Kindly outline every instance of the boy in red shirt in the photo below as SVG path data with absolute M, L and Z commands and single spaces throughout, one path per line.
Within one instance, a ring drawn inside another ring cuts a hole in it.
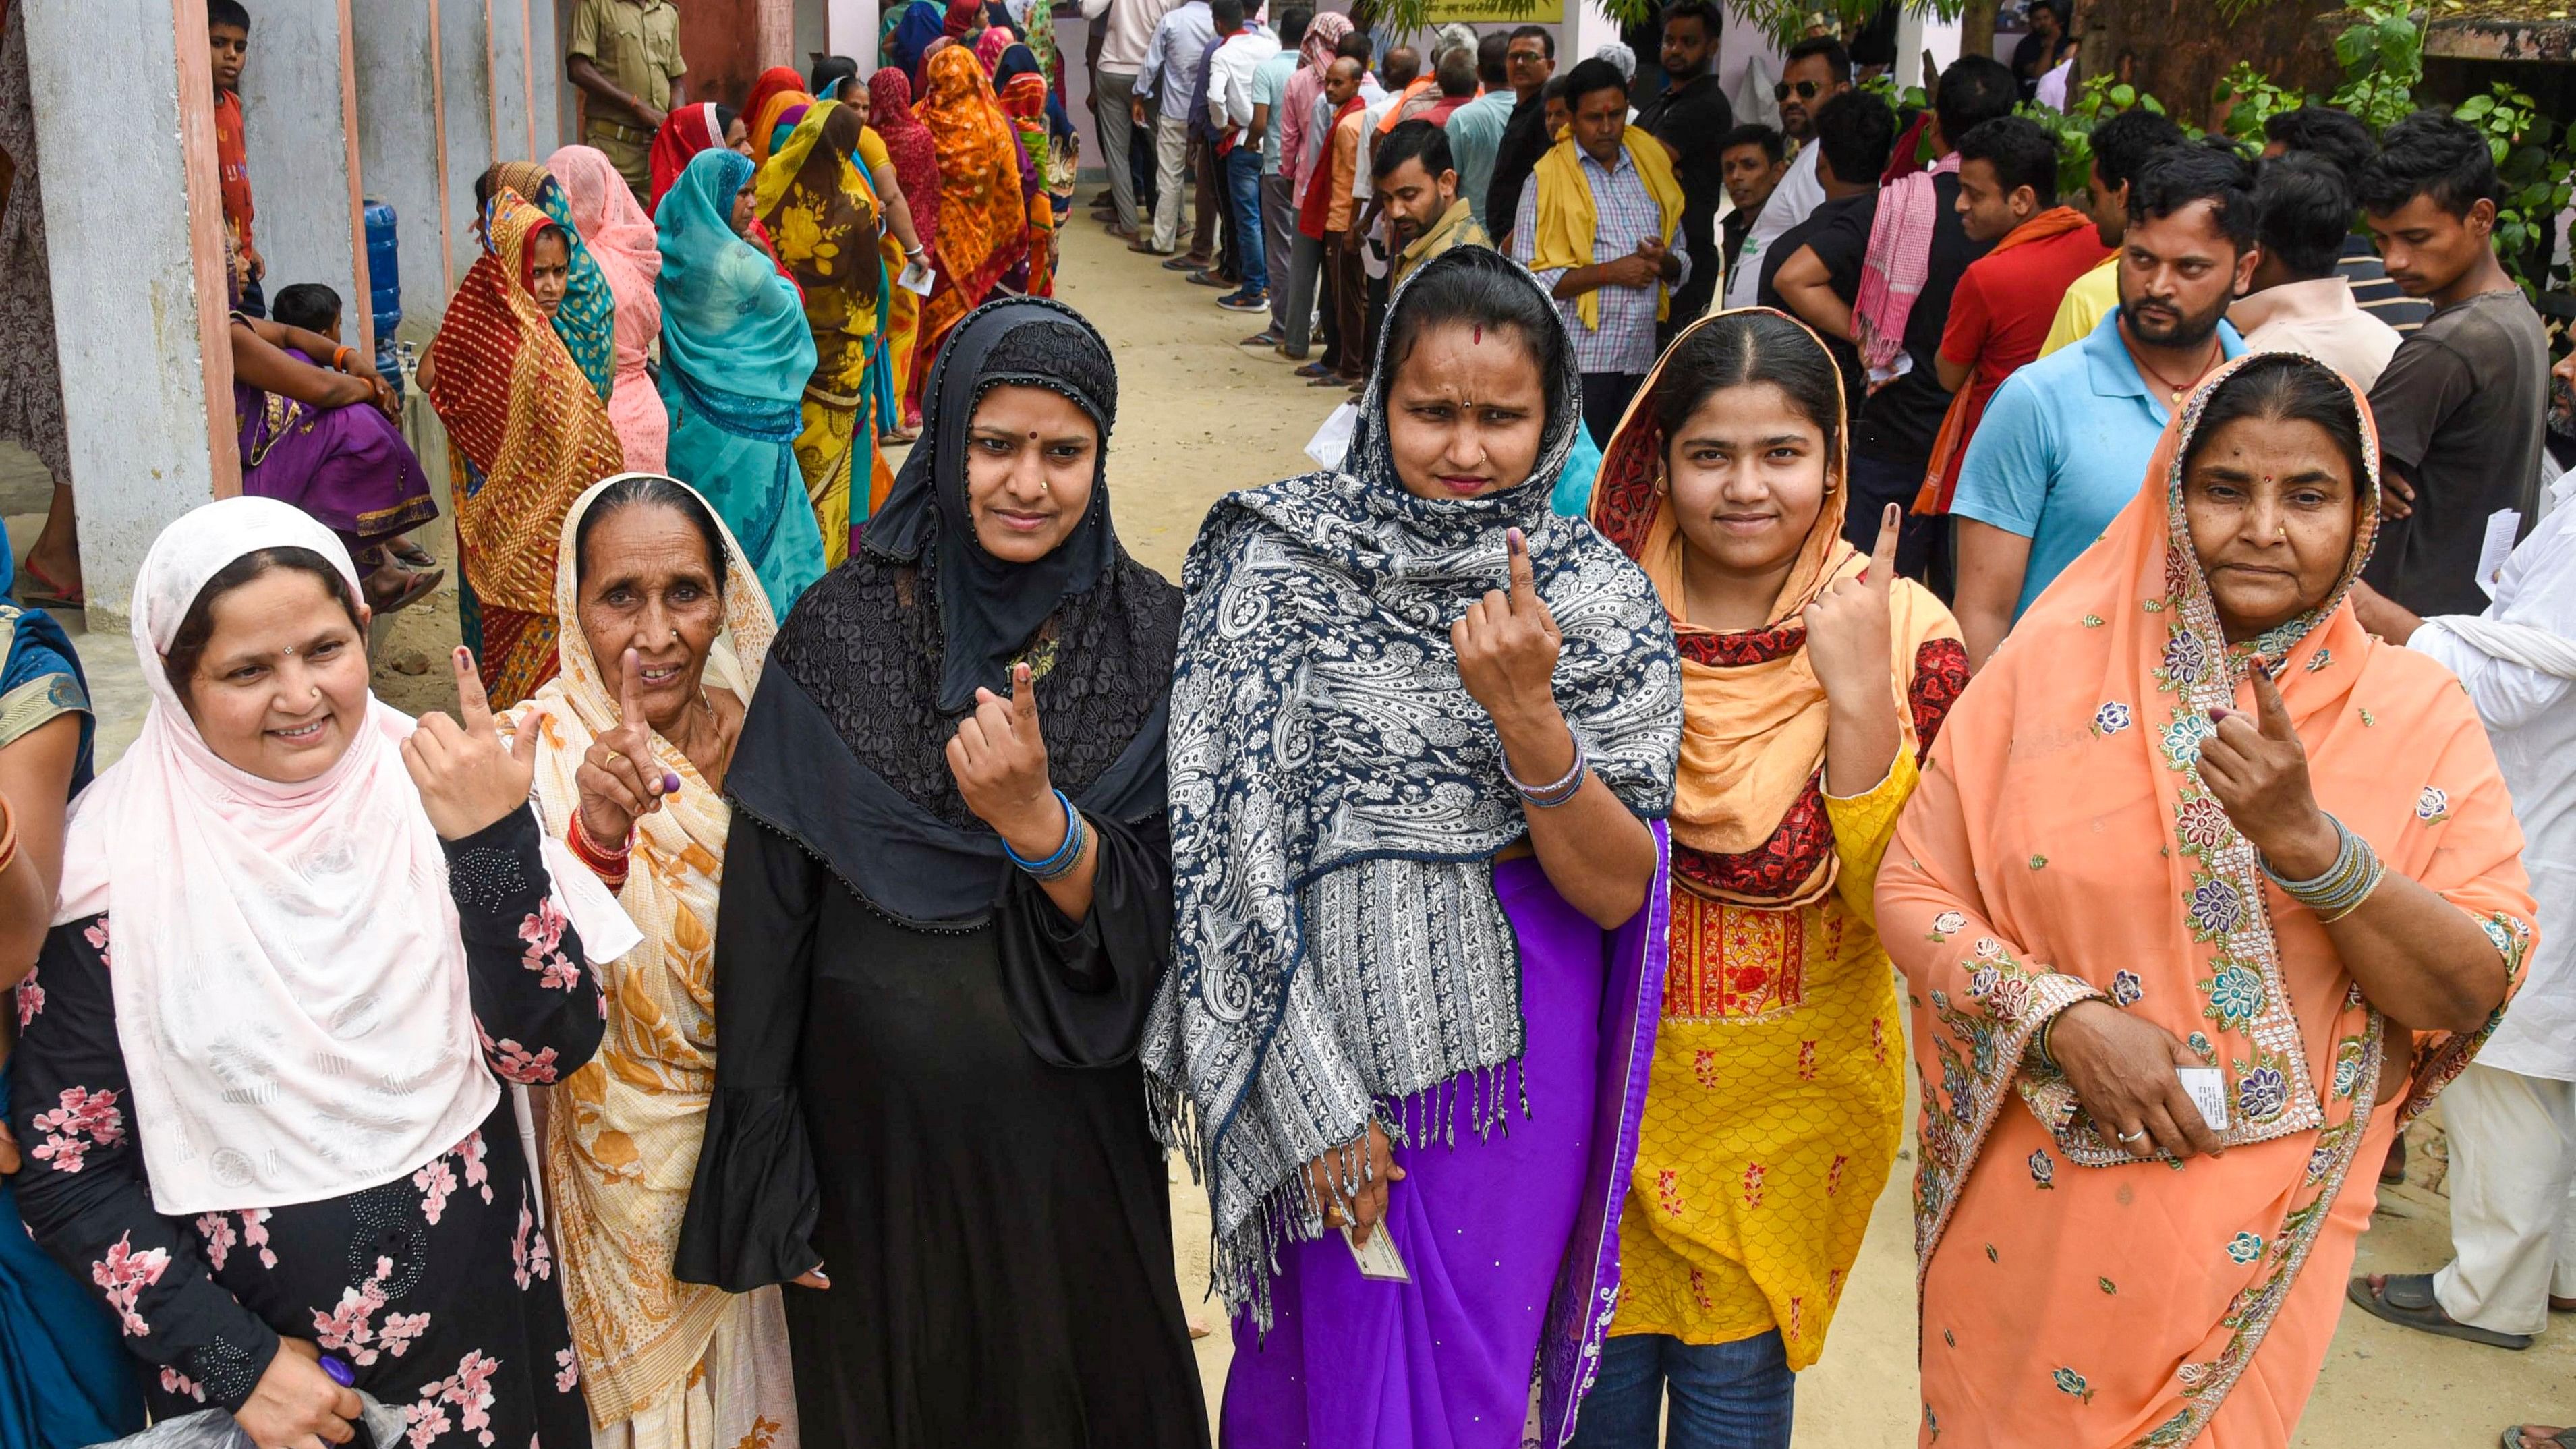
M 250 22 L 248 12 L 240 0 L 208 0 L 209 33 L 215 101 L 215 124 L 220 196 L 226 227 L 239 249 L 244 283 L 238 310 L 252 317 L 266 316 L 263 290 L 264 262 L 254 244 L 254 207 L 247 165 L 243 113 L 238 87 L 246 59 Z
M 1939 433 L 1916 512 L 1945 513 L 1957 484 L 1960 464 L 1990 398 L 2008 376 L 2038 356 L 2067 287 L 2109 254 L 2084 211 L 2052 203 L 2058 188 L 2056 142 L 2043 128 L 2023 117 L 2005 115 L 1978 124 L 1955 143 L 1961 162 L 1956 210 L 1971 240 L 1994 243 L 1990 251 L 1966 268 L 1953 294 L 1936 360 L 1939 382 L 1955 395 Z

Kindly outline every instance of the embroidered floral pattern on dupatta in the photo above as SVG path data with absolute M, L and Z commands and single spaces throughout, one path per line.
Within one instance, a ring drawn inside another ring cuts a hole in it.
M 1936 964 L 1919 945 L 1905 951 L 1910 975 L 1933 974 L 1916 996 L 1924 1109 L 1915 1201 L 1920 1287 L 2013 1087 L 2051 1137 L 2050 1149 L 2007 1169 L 2041 1190 L 2067 1186 L 2065 1167 L 2119 1167 L 2140 1163 L 2086 1115 L 2066 1078 L 2025 1058 L 2032 1036 L 2057 1012 L 2086 998 L 2162 1012 L 2195 1055 L 2226 1073 L 2231 1119 L 2220 1140 L 2233 1147 L 2313 1134 L 2278 1223 L 2259 1215 L 2196 1248 L 2216 1270 L 2248 1272 L 2218 1323 L 2217 1351 L 2183 1361 L 2138 1446 L 2188 1445 L 2203 1431 L 2263 1344 L 2358 1162 L 2382 1076 L 2385 1021 L 2355 985 L 2307 1008 L 2331 1013 L 2331 1032 L 2303 1035 L 2286 976 L 2280 931 L 2294 928 L 2303 983 L 2314 981 L 2315 922 L 2271 892 L 2257 854 L 2198 776 L 2200 747 L 2215 731 L 2211 711 L 2238 709 L 2239 686 L 2260 666 L 2287 691 L 2308 678 L 2301 730 L 2331 773 L 2339 723 L 2363 740 L 2380 687 L 2401 687 L 2414 674 L 2352 646 L 2356 630 L 2339 612 L 2368 555 L 2379 514 L 2377 441 L 2364 412 L 2362 497 L 2352 550 L 2321 605 L 2246 642 L 2227 642 L 2183 512 L 2183 458 L 2217 388 L 2242 362 L 2204 382 L 2161 447 L 2162 538 L 2140 540 L 2141 510 L 2153 521 L 2154 495 L 2132 506 L 2105 541 L 2139 562 L 2119 564 L 2139 611 L 2109 625 L 2130 631 L 2136 653 L 2114 644 L 2106 688 L 2040 723 L 2072 761 L 2087 751 L 2142 751 L 2163 831 L 2148 865 L 2171 873 L 2178 954 L 2152 982 L 2124 968 L 2097 987 L 2073 962 L 2026 960 L 1969 898 L 1955 911 L 1936 898 L 1906 904 L 1937 909 L 1889 930 L 1891 945 L 1917 937 L 1954 956 Z M 2444 827 L 2467 781 L 2403 782 L 2403 807 L 2378 810 L 2370 823 L 2383 853 L 2404 838 L 2417 858 L 2391 867 L 2421 875 L 2421 830 Z M 2424 1044 L 2396 1114 L 2400 1127 L 2461 1070 L 2495 1022 Z M 2489 895 L 2465 904 L 2500 953 L 2510 987 L 2521 975 L 2531 927 Z M 2049 630 L 2063 642 L 2104 627 L 2106 578 L 2097 567 Z M 2019 933 L 2072 929 L 2031 901 L 2000 900 L 1990 888 L 1987 907 Z M 2025 672 L 2007 672 L 1998 689 L 2047 703 L 2057 694 Z M 1953 789 L 1996 789 L 1988 752 Z M 2041 845 L 2056 821 L 2024 811 L 2019 829 Z M 2015 715 L 2013 758 L 2020 758 L 2034 720 Z M 2173 1021 L 2174 992 L 2188 982 L 2181 1010 L 2199 1019 L 2195 1030 Z M 2343 809 L 2353 822 L 2351 754 L 2344 753 Z M 2056 1388 L 2082 1397 L 2084 1375 L 2063 1369 Z M 2311 1040 L 2332 1042 L 2330 1062 L 2311 1062 Z M 2017 838 L 2003 852 L 2010 872 L 2028 847 Z M 2139 691 L 2127 694 L 2117 676 L 2134 667 Z M 1920 850 L 1954 849 L 1927 832 Z M 2084 944 L 2079 933 L 2034 955 Z M 1915 876 L 1932 872 L 1900 851 Z M 1996 717 L 1979 720 L 1991 746 Z

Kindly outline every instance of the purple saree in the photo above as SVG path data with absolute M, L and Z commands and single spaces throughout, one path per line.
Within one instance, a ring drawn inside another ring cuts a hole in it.
M 342 536 L 354 551 L 435 519 L 438 510 L 426 474 L 402 434 L 384 413 L 365 402 L 326 409 L 236 383 L 235 401 L 244 494 L 288 501 Z M 287 348 L 288 355 L 309 362 L 302 352 Z
M 1526 1048 L 1517 1064 L 1456 1079 L 1403 1107 L 1418 1144 L 1394 1151 L 1407 1176 L 1392 1187 L 1384 1225 L 1413 1278 L 1405 1285 L 1362 1279 L 1339 1232 L 1284 1248 L 1272 1296 L 1274 1326 L 1264 1337 L 1245 1314 L 1234 1321 L 1237 1350 L 1226 1388 L 1221 1442 L 1228 1449 L 1517 1449 L 1524 1441 L 1536 1372 L 1538 1444 L 1556 1449 L 1570 1439 L 1580 1401 L 1592 1383 L 1618 1293 L 1618 1223 L 1636 1153 L 1667 958 L 1669 836 L 1657 822 L 1658 871 L 1643 911 L 1619 930 L 1606 933 L 1561 898 L 1533 858 L 1497 865 L 1494 887 L 1519 944 Z M 1514 1073 L 1525 1112 L 1505 1115 L 1505 1128 L 1482 1140 L 1473 1131 L 1475 1093 L 1505 1087 Z

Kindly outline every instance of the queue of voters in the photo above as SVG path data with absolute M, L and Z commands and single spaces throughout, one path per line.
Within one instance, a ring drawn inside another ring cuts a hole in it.
M 2014 38 L 1892 82 L 1896 6 L 1827 12 L 1730 71 L 1738 6 L 1676 0 L 1591 54 L 1559 54 L 1574 26 L 1485 16 L 1416 26 L 1283 0 L 889 0 L 854 53 L 734 73 L 688 56 L 692 0 L 560 0 L 568 144 L 438 181 L 466 255 L 399 362 L 340 290 L 286 273 L 298 213 L 253 180 L 276 0 L 204 0 L 207 211 L 212 442 L 236 449 L 239 487 L 157 520 L 121 613 L 78 528 L 93 493 L 36 142 L 54 115 L 33 0 L 0 0 L 0 443 L 52 486 L 43 530 L 0 574 L 0 1366 L 0 1449 L 1193 1449 L 1771 1449 L 1816 1442 L 1800 1379 L 1868 1325 L 1842 1313 L 1883 1196 L 1910 1215 L 1914 1442 L 1943 1449 L 2290 1449 L 2345 1323 L 2509 1353 L 2549 1347 L 2576 1306 L 2576 357 L 2500 229 L 2499 154 L 2445 105 L 2372 121 L 2315 97 L 2207 135 L 2152 102 L 2102 107 L 2071 154 L 2059 118 L 2088 61 L 2073 0 L 2029 0 Z M 1168 577 L 1137 522 L 1156 416 L 1253 435 L 1140 359 L 1086 267 L 1218 325 L 1315 466 L 1221 477 Z M 2445 1167 L 2447 1259 L 2365 1252 L 2420 1118 Z M 2505 1449 L 2576 1447 L 2576 1386 L 2533 1375 Z M 397 709 L 375 664 L 399 614 L 455 709 Z M 108 669 L 139 679 L 139 728 L 108 739 Z

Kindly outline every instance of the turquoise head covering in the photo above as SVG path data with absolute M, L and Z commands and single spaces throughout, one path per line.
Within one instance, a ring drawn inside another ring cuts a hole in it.
M 614 295 L 604 274 L 590 254 L 572 220 L 567 199 L 559 183 L 539 163 L 513 161 L 498 168 L 501 185 L 519 191 L 559 228 L 567 242 L 568 272 L 565 297 L 554 318 L 552 326 L 604 405 L 609 401 L 615 384 Z M 486 234 L 489 238 L 490 202 L 485 203 Z
M 663 346 L 665 365 L 683 372 L 693 386 L 775 403 L 797 403 L 816 365 L 816 351 L 798 293 L 763 251 L 731 230 L 732 201 L 756 171 L 752 160 L 718 147 L 695 155 L 664 201 L 656 217 L 663 265 L 656 287 L 664 309 Z
M 778 617 L 784 618 L 802 591 L 825 572 L 826 551 L 793 448 L 802 428 L 802 400 L 818 356 L 798 291 L 761 248 L 735 234 L 729 222 L 734 199 L 755 174 L 754 162 L 729 148 L 697 153 L 670 189 L 656 214 L 663 265 L 656 287 L 664 309 L 660 389 L 673 422 L 666 455 L 669 474 L 695 487 L 716 507 L 749 558 Z

